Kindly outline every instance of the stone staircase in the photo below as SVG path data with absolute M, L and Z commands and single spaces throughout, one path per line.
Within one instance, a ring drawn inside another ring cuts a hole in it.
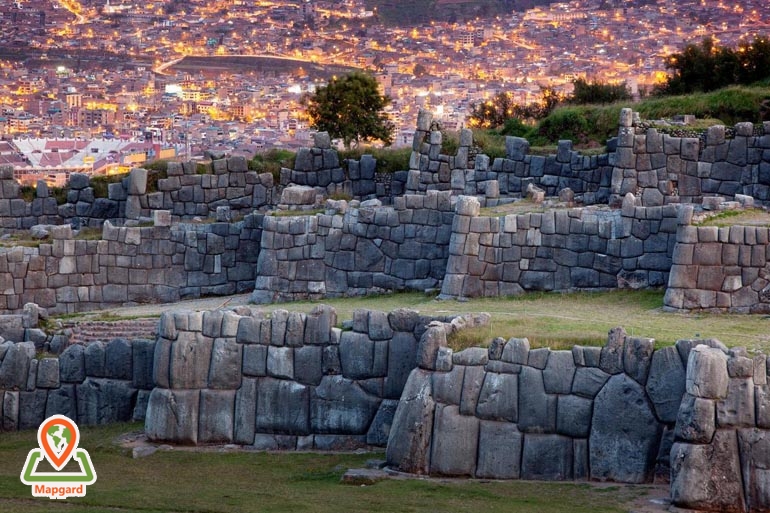
M 158 330 L 158 324 L 159 320 L 156 318 L 139 318 L 114 321 L 83 321 L 74 323 L 65 327 L 71 331 L 69 342 L 71 344 L 80 342 L 85 343 L 96 341 L 108 341 L 115 338 L 134 339 L 144 339 L 155 340 Z

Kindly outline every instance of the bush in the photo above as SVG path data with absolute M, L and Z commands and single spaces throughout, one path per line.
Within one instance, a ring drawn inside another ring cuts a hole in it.
M 525 124 L 519 119 L 515 118 L 507 119 L 498 133 L 503 136 L 526 137 L 532 133 L 532 127 Z
M 152 162 L 143 166 L 145 169 L 155 171 L 166 171 L 168 164 L 168 160 L 156 160 Z
M 541 122 L 539 125 L 537 133 L 552 142 L 561 139 L 569 139 L 578 144 L 583 144 L 588 141 L 591 130 L 588 120 L 585 115 L 580 109 L 570 108 L 559 108 Z
M 108 198 L 109 184 L 114 183 L 118 183 L 124 179 L 128 174 L 109 175 L 99 175 L 90 177 L 90 185 L 93 189 L 95 199 L 96 198 Z
M 50 187 L 49 190 L 50 195 L 56 199 L 57 205 L 64 205 L 67 201 L 67 189 L 64 187 Z
M 294 165 L 295 154 L 291 151 L 278 149 L 271 149 L 265 152 L 255 155 L 253 159 L 248 162 L 248 169 L 260 173 L 272 173 L 275 183 L 280 183 L 280 172 L 281 168 L 287 168 L 292 169 Z
M 376 172 L 381 173 L 393 173 L 397 171 L 408 170 L 410 157 L 412 151 L 410 147 L 396 149 L 388 148 L 358 148 L 341 152 L 339 156 L 344 168 L 348 165 L 344 161 L 348 159 L 356 160 L 360 160 L 361 156 L 366 154 L 371 155 L 377 160 Z
M 36 198 L 36 187 L 29 185 L 24 185 L 19 188 L 20 197 L 27 202 L 31 202 L 32 200 Z

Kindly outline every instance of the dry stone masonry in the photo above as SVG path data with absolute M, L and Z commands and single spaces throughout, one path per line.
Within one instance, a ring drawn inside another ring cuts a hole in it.
M 257 267 L 259 271 L 251 301 L 258 303 L 327 297 L 365 295 L 376 291 L 421 290 L 438 287 L 444 274 L 453 215 L 452 197 L 449 192 L 430 191 L 427 195 L 408 195 L 396 199 L 394 207 L 382 206 L 377 199 L 362 202 L 328 201 L 325 213 L 311 216 L 287 217 L 266 216 L 264 220 L 261 250 Z
M 765 226 L 696 226 L 688 224 L 679 228 L 674 250 L 670 277 L 665 297 L 665 306 L 672 310 L 697 310 L 701 309 L 742 313 L 770 313 L 770 245 L 770 230 Z M 683 215 L 692 218 L 692 206 L 682 211 Z
M 281 185 L 274 184 L 272 174 L 250 172 L 244 158 L 212 160 L 210 174 L 198 174 L 195 163 L 169 163 L 166 175 L 152 189 L 147 170 L 135 169 L 120 182 L 108 185 L 108 198 L 95 198 L 94 186 L 85 175 L 73 174 L 61 206 L 41 181 L 31 202 L 23 199 L 10 167 L 0 168 L 0 225 L 8 238 L 23 229 L 42 241 L 39 246 L 0 249 L 0 311 L 14 312 L 30 301 L 59 312 L 133 302 L 170 301 L 185 297 L 252 291 L 255 303 L 365 294 L 385 291 L 441 289 L 443 297 L 497 296 L 531 291 L 670 286 L 665 305 L 672 310 L 717 309 L 739 312 L 767 310 L 767 233 L 752 227 L 715 230 L 693 224 L 687 207 L 704 209 L 736 202 L 763 205 L 770 201 L 770 125 L 737 124 L 734 128 L 712 127 L 701 137 L 674 137 L 643 124 L 629 108 L 621 112 L 619 134 L 605 155 L 585 156 L 573 151 L 570 141 L 560 141 L 556 155 L 530 155 L 528 141 L 513 136 L 506 139 L 506 156 L 492 161 L 473 144 L 472 131 L 461 130 L 456 155 L 442 155 L 443 134 L 428 112 L 419 113 L 409 168 L 384 181 L 377 171 L 377 160 L 368 155 L 343 163 L 324 132 L 315 135 L 314 147 L 298 151 L 293 169 L 281 170 Z M 73 237 L 80 227 L 103 227 L 102 240 L 78 240 Z M 511 212 L 483 214 L 481 208 L 502 208 L 514 202 Z M 275 210 L 294 210 L 295 218 L 270 215 Z M 343 194 L 355 198 L 350 202 L 327 198 Z M 530 195 L 531 209 L 521 198 Z
M 404 308 L 388 313 L 358 309 L 340 330 L 335 309 L 320 304 L 307 314 L 277 309 L 269 315 L 246 307 L 200 312 L 166 312 L 160 319 L 156 340 L 112 340 L 70 345 L 60 356 L 37 359 L 35 342 L 0 341 L 0 432 L 36 428 L 48 415 L 65 414 L 84 426 L 144 419 L 147 436 L 153 441 L 183 444 L 232 443 L 260 450 L 341 450 L 384 445 L 389 466 L 409 473 L 494 479 L 591 480 L 642 483 L 670 479 L 672 502 L 679 507 L 710 511 L 770 512 L 770 489 L 768 485 L 770 406 L 767 378 L 770 362 L 766 355 L 726 348 L 719 340 L 679 340 L 675 345 L 656 349 L 654 339 L 630 336 L 621 328 L 611 329 L 604 347 L 574 346 L 570 351 L 531 347 L 526 338 L 494 339 L 487 348 L 476 347 L 453 353 L 446 338 L 458 330 L 488 324 L 487 314 L 434 319 Z M 3 319 L 4 336 L 20 336 L 41 312 L 30 304 L 21 319 Z
M 480 215 L 479 201 L 473 197 L 462 197 L 458 200 L 449 247 L 447 270 L 442 287 L 442 298 L 512 295 L 527 290 L 564 290 L 606 288 L 640 288 L 666 285 L 676 238 L 678 214 L 675 205 L 652 207 L 636 206 L 635 198 L 629 194 L 620 210 L 597 207 L 551 209 L 530 213 L 490 216 Z
M 71 345 L 58 357 L 36 358 L 36 348 L 34 342 L 18 342 L 6 341 L 0 344 L 0 395 L 1 431 L 37 429 L 46 417 L 57 414 L 68 416 L 80 425 L 92 425 L 144 420 L 147 402 L 154 385 L 152 372 L 155 341 L 114 339 L 106 343 L 99 341 L 84 345 Z
M 711 348 L 701 345 L 691 351 L 687 364 L 686 392 L 679 410 L 671 456 L 671 497 L 674 504 L 684 508 L 727 512 L 770 511 L 770 398 L 767 378 L 769 361 L 762 355 L 751 357 L 743 351 L 733 349 L 728 353 L 719 348 Z
M 432 321 L 414 311 L 400 310 L 389 313 L 361 310 L 355 312 L 350 329 L 338 329 L 336 312 L 331 307 L 319 306 L 307 314 L 277 310 L 268 315 L 241 310 L 244 315 L 231 311 L 176 312 L 162 315 L 155 353 L 154 379 L 157 387 L 150 394 L 146 425 L 147 436 L 153 440 L 192 444 L 217 442 L 247 445 L 260 449 L 338 450 L 374 445 L 385 446 L 394 413 L 404 385 L 422 347 L 426 325 Z
M 261 231 L 261 215 L 253 214 L 236 223 L 182 224 L 171 227 L 169 211 L 155 211 L 153 226 L 114 226 L 108 221 L 104 222 L 101 240 L 77 240 L 69 224 L 51 227 L 51 240 L 36 247 L 0 248 L 0 310 L 13 311 L 20 309 L 24 303 L 33 302 L 56 313 L 90 310 L 116 304 L 154 302 L 173 302 L 185 297 L 198 297 L 209 294 L 233 294 L 253 288 Z

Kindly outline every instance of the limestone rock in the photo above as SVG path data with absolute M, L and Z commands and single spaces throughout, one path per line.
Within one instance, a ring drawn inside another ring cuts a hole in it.
M 623 358 L 624 372 L 630 376 L 643 386 L 646 385 L 647 380 L 654 349 L 654 339 L 646 338 L 627 337 L 625 341 Z
M 512 374 L 504 374 L 492 372 L 486 372 L 479 396 L 475 415 L 482 419 L 506 421 L 515 423 L 518 419 L 518 379 L 516 375 Z
M 233 442 L 234 426 L 234 413 L 236 390 L 202 390 L 200 397 L 198 435 L 198 441 L 202 443 L 229 443 Z
M 145 432 L 149 440 L 158 441 L 164 441 L 182 444 L 197 444 L 199 401 L 200 392 L 196 390 L 174 390 L 155 388 L 150 395 L 145 423 Z
M 715 405 L 713 400 L 705 399 L 693 396 L 689 394 L 685 394 L 682 400 L 677 419 L 674 435 L 676 440 L 702 444 L 706 444 L 711 443 L 716 429 Z
M 431 373 L 416 368 L 409 376 L 393 420 L 387 445 L 386 456 L 388 465 L 409 473 L 426 474 L 430 468 L 430 452 L 435 403 L 432 396 Z
M 524 440 L 521 469 L 521 479 L 540 480 L 571 480 L 573 476 L 573 442 L 571 438 L 558 435 L 526 434 Z
M 676 422 L 678 411 L 685 389 L 685 369 L 682 363 L 676 347 L 670 346 L 657 350 L 653 355 L 649 374 L 646 385 L 646 391 L 655 408 L 656 415 L 663 423 L 672 423 Z
M 235 402 L 233 436 L 234 443 L 249 445 L 253 444 L 255 433 L 256 401 L 257 379 L 245 377 L 241 381 L 241 387 L 236 391 Z
M 543 372 L 544 385 L 546 393 L 565 394 L 569 394 L 571 390 L 573 378 L 576 370 L 573 356 L 571 351 L 552 351 L 549 357 L 545 368 Z
M 671 453 L 671 497 L 673 505 L 683 508 L 737 513 L 746 511 L 741 480 L 741 470 L 736 432 L 731 430 L 717 432 L 712 443 L 707 445 L 699 445 L 684 443 L 674 443 Z
M 482 420 L 479 427 L 478 458 L 476 470 L 476 477 L 480 478 L 503 479 L 518 479 L 521 474 L 520 464 L 523 441 L 523 436 L 518 430 L 514 423 L 487 421 Z
M 295 435 L 305 435 L 309 433 L 310 420 L 309 409 L 309 402 L 310 392 L 309 388 L 296 382 L 265 377 L 259 379 L 257 389 L 257 399 L 256 432 Z
M 623 372 L 624 368 L 623 364 L 624 348 L 626 333 L 623 328 L 619 327 L 611 329 L 608 336 L 608 341 L 601 351 L 600 368 L 604 371 L 610 374 L 617 374 Z
M 687 367 L 686 380 L 686 392 L 697 397 L 712 399 L 724 398 L 727 394 L 729 378 L 727 367 L 727 355 L 719 349 L 710 348 L 704 345 L 699 345 L 690 351 Z
M 382 401 L 368 430 L 366 436 L 366 443 L 373 446 L 386 447 L 394 417 L 399 401 L 386 399 Z
M 738 439 L 745 496 L 748 509 L 752 511 L 770 511 L 770 472 L 770 436 L 766 430 L 750 429 L 738 430 Z
M 556 410 L 557 400 L 556 396 L 546 394 L 543 382 L 542 371 L 529 367 L 522 367 L 519 377 L 518 400 L 518 425 L 520 430 L 526 433 L 555 433 L 556 421 Z
M 310 429 L 312 433 L 345 434 L 361 435 L 366 433 L 379 407 L 380 401 L 375 397 L 369 395 L 355 382 L 340 376 L 325 376 L 313 392 L 310 399 Z
M 454 476 L 473 476 L 475 472 L 475 467 L 478 445 L 479 421 L 476 417 L 461 415 L 458 407 L 454 405 L 436 406 L 430 466 L 431 474 Z
M 628 376 L 622 374 L 611 377 L 594 400 L 594 406 L 591 433 L 589 440 L 591 479 L 610 480 L 631 483 L 643 483 L 651 480 L 658 448 L 662 427 L 656 420 L 653 409 L 640 385 Z

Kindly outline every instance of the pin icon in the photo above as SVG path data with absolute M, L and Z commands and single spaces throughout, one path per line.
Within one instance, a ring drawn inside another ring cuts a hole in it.
M 31 487 L 32 497 L 47 497 L 51 499 L 65 499 L 69 497 L 85 497 L 87 486 L 96 482 L 96 474 L 87 450 L 78 448 L 80 437 L 79 429 L 74 421 L 64 415 L 54 415 L 44 420 L 37 432 L 38 447 L 29 451 L 20 475 L 21 482 Z M 37 465 L 46 459 L 56 471 L 37 470 Z M 77 462 L 80 470 L 75 472 L 62 470 L 71 461 Z
M 65 416 L 61 415 L 54 415 L 46 420 L 39 428 L 37 436 L 39 445 L 44 452 L 44 456 L 57 471 L 61 470 L 69 461 L 78 445 L 79 441 L 79 431 L 76 424 L 72 420 Z

